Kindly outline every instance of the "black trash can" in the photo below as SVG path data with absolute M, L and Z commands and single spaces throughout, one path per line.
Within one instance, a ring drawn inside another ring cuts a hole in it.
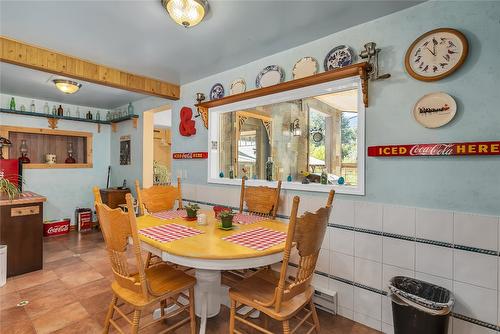
M 390 295 L 392 302 L 394 334 L 446 334 L 448 329 L 449 317 L 454 301 L 452 294 L 449 290 L 430 283 L 407 277 L 397 276 L 392 278 L 389 285 Z

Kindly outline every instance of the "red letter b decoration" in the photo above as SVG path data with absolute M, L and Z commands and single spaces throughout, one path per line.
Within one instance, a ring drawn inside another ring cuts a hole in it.
M 190 136 L 196 134 L 195 122 L 192 118 L 192 109 L 187 107 L 183 107 L 180 112 L 180 118 L 179 131 L 182 136 Z

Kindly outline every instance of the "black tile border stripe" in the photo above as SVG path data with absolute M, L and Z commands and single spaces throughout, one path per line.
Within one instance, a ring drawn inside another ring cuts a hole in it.
M 491 250 L 459 245 L 455 245 L 450 243 L 426 239 L 421 238 L 417 238 L 396 234 L 389 233 L 373 230 L 338 224 L 328 224 L 329 227 L 376 235 L 409 241 L 455 249 L 496 256 L 500 256 L 499 252 Z M 320 271 L 315 271 L 315 274 L 338 281 L 342 283 L 350 285 L 370 291 L 385 296 L 389 294 L 385 291 L 381 290 L 333 275 L 328 274 Z M 500 326 L 453 312 L 450 315 L 458 319 L 486 328 L 491 329 L 496 331 L 500 331 Z M 183 201 L 191 202 L 210 206 L 221 205 L 215 203 L 193 200 L 183 199 Z M 277 214 L 277 217 L 285 219 L 289 219 L 289 216 Z M 289 263 L 290 266 L 297 267 L 297 264 Z M 235 210 L 240 208 L 228 206 Z
M 500 252 L 492 250 L 460 245 L 434 240 L 419 238 L 411 237 L 403 235 L 390 233 L 374 230 L 356 227 L 347 225 L 337 224 L 330 224 L 329 222 L 328 226 L 330 227 L 347 230 L 363 233 L 403 240 L 443 247 L 478 253 L 488 255 L 496 256 L 500 256 Z M 193 200 L 182 199 L 185 201 L 192 202 L 200 204 L 212 206 L 217 205 L 221 205 L 215 203 Z M 289 216 L 285 215 L 278 214 L 277 217 L 284 219 L 289 219 Z M 237 207 L 233 207 L 229 206 L 230 208 L 235 209 L 240 209 Z

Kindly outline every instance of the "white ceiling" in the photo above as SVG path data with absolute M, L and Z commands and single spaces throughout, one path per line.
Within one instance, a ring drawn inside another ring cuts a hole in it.
M 9 95 L 16 95 L 30 98 L 53 101 L 69 104 L 87 106 L 97 108 L 112 109 L 143 98 L 147 95 L 144 95 L 104 86 L 78 80 L 78 82 L 82 84 L 82 88 L 76 93 L 68 95 L 61 92 L 53 84 L 52 79 L 64 77 L 0 62 L 0 92 Z
M 71 1 L 0 1 L 0 33 L 6 36 L 124 70 L 180 84 L 190 82 L 252 61 L 266 56 L 415 5 L 422 1 L 281 1 L 221 1 L 209 0 L 211 8 L 207 19 L 198 26 L 188 29 L 176 25 L 162 8 L 160 0 L 112 1 L 93 1 L 89 0 Z

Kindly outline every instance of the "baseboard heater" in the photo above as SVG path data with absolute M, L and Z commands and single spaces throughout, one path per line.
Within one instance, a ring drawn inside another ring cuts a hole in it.
M 319 291 L 321 290 L 315 290 L 313 298 L 313 302 L 315 303 L 316 307 L 322 310 L 332 314 L 334 315 L 337 314 L 337 294 L 335 291 L 327 290 Z

